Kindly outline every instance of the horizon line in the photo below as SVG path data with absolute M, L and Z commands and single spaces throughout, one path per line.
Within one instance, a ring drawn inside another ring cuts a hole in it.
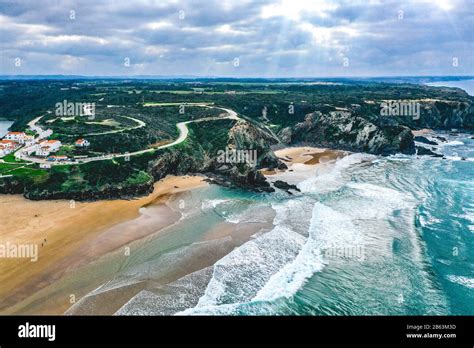
M 474 78 L 474 75 L 365 75 L 361 76 L 357 75 L 351 76 L 299 76 L 285 77 L 279 76 L 271 77 L 257 76 L 259 77 L 251 76 L 243 76 L 239 77 L 223 76 L 195 75 L 185 75 L 187 74 L 179 75 L 87 75 L 77 74 L 79 75 L 71 74 L 0 74 L 0 79 L 7 78 L 50 77 L 63 77 L 86 78 L 124 79 L 134 79 L 138 78 L 157 79 L 238 79 L 261 79 L 265 80 L 278 79 L 282 80 L 301 79 L 351 79 L 390 78 L 441 78 L 443 77 Z

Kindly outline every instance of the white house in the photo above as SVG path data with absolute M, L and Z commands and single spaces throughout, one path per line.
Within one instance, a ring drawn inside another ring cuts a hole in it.
M 18 147 L 18 143 L 15 141 L 11 140 L 7 140 L 3 139 L 5 140 L 0 140 L 0 157 L 2 157 L 12 152 Z
M 0 145 L 1 145 L 5 148 L 10 150 L 10 152 L 16 149 L 19 145 L 18 141 L 17 143 L 16 141 L 3 139 L 4 140 L 0 140 Z
M 15 141 L 21 143 L 23 143 L 26 135 L 24 132 L 8 132 L 5 136 L 4 138 L 7 140 Z
M 0 144 L 0 157 L 4 157 L 5 156 L 11 152 L 11 149 L 6 146 L 2 144 Z
M 78 139 L 77 141 L 76 139 L 75 146 L 78 147 L 88 147 L 90 144 L 90 142 L 85 139 Z
M 25 135 L 24 140 L 23 138 L 23 143 L 27 146 L 33 145 L 35 143 L 35 139 L 34 136 L 30 135 Z
M 29 156 L 36 152 L 40 147 L 41 146 L 37 144 L 37 145 L 28 146 L 28 147 L 21 150 L 25 153 Z
M 48 147 L 44 146 L 45 147 L 38 147 L 35 152 L 35 155 L 38 156 L 42 157 L 46 157 L 50 155 L 50 152 Z
M 59 150 L 61 146 L 61 142 L 58 140 L 45 140 L 40 143 L 38 148 L 36 150 L 36 155 L 42 157 L 46 157 L 50 155 L 50 153 L 53 153 Z

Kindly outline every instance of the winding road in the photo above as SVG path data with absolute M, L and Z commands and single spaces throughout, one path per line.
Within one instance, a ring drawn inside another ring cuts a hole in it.
M 215 108 L 225 111 L 226 116 L 208 117 L 190 121 L 180 122 L 176 124 L 179 132 L 178 138 L 171 143 L 151 148 L 128 153 L 113 154 L 87 158 L 81 159 L 76 161 L 66 160 L 68 161 L 57 162 L 49 161 L 46 159 L 39 158 L 26 155 L 24 152 L 28 147 L 19 149 L 15 154 L 15 158 L 22 160 L 40 164 L 61 165 L 82 164 L 97 161 L 101 161 L 134 156 L 178 145 L 187 139 L 189 131 L 187 124 L 191 123 L 195 123 L 226 119 L 242 120 L 235 111 L 225 108 L 212 106 Z M 28 125 L 31 129 L 40 134 L 45 131 L 35 124 L 43 117 L 41 116 L 31 121 Z M 208 105 L 203 104 L 201 105 L 192 105 L 195 106 L 200 106 L 210 108 Z M 141 121 L 144 124 L 139 126 L 143 128 L 146 124 Z

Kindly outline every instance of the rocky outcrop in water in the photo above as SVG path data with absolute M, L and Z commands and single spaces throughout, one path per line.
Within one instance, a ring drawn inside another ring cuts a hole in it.
M 438 145 L 438 143 L 434 142 L 423 136 L 416 136 L 415 138 L 414 136 L 414 141 L 415 141 L 429 145 Z
M 287 182 L 280 180 L 276 180 L 273 184 L 274 186 L 291 194 L 292 193 L 288 190 L 294 190 L 300 192 L 300 190 L 297 186 L 292 184 L 288 184 Z
M 434 157 L 443 157 L 443 155 L 441 154 L 436 153 L 432 151 L 431 150 L 421 146 L 417 146 L 416 149 L 416 154 L 419 155 L 426 155 Z

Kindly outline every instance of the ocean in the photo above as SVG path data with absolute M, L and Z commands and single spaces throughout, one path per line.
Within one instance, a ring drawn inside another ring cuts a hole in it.
M 469 79 L 467 80 L 446 81 L 440 81 L 431 83 L 427 83 L 427 85 L 432 86 L 455 87 L 457 87 L 462 89 L 468 93 L 470 95 L 474 95 L 474 81 L 473 79 Z
M 177 314 L 182 315 L 474 315 L 474 140 L 471 134 L 440 132 L 426 136 L 438 142 L 435 150 L 444 155 L 444 159 L 425 156 L 396 155 L 385 157 L 359 153 L 351 154 L 334 162 L 327 162 L 316 166 L 294 165 L 294 172 L 281 173 L 271 180 L 281 179 L 297 186 L 302 192 L 290 195 L 283 191 L 260 194 L 214 186 L 194 190 L 171 203 L 183 213 L 181 220 L 163 233 L 135 244 L 132 255 L 124 262 L 109 261 L 114 274 L 88 296 L 91 302 L 101 303 L 101 295 L 121 288 L 127 289 L 147 281 L 147 287 L 134 294 L 115 312 L 124 315 Z M 238 239 L 240 228 L 270 222 L 270 227 L 260 228 L 249 236 Z M 219 231 L 230 228 L 231 232 L 218 239 Z M 445 142 L 433 137 L 445 137 Z
M 2 138 L 7 133 L 9 128 L 13 123 L 13 121 L 8 121 L 0 120 L 0 138 Z
M 467 135 L 442 134 L 449 140 L 439 149 L 448 159 L 398 155 L 384 158 L 363 154 L 352 154 L 333 164 L 321 165 L 315 173 L 297 184 L 302 193 L 290 197 L 277 193 L 266 196 L 276 213 L 273 230 L 246 243 L 217 262 L 211 280 L 196 306 L 186 310 L 181 314 L 284 315 L 409 315 L 474 314 L 474 234 L 474 186 L 472 178 L 474 171 L 474 140 Z

